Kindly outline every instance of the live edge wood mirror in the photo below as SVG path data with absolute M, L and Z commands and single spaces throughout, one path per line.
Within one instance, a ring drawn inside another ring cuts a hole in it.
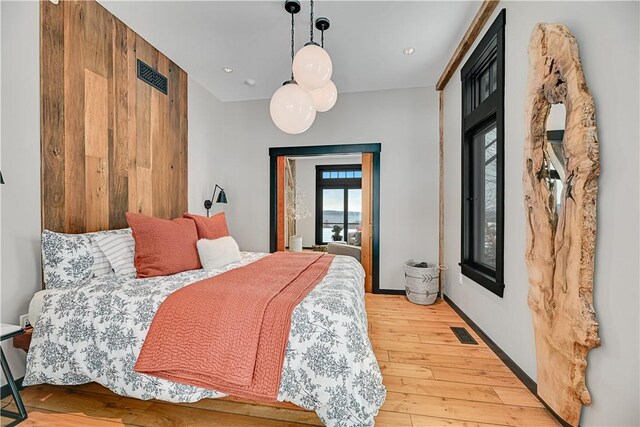
M 576 40 L 565 26 L 554 24 L 539 24 L 534 28 L 529 45 L 529 76 L 527 92 L 525 158 L 523 182 L 527 228 L 526 260 L 529 273 L 529 305 L 532 312 L 536 344 L 538 395 L 561 417 L 571 425 L 579 425 L 582 405 L 589 405 L 592 400 L 585 381 L 588 350 L 599 346 L 598 325 L 592 303 L 592 292 L 596 235 L 596 200 L 600 167 L 594 103 L 583 73 Z M 563 104 L 566 110 L 563 136 L 555 124 L 549 125 L 551 107 L 559 108 Z

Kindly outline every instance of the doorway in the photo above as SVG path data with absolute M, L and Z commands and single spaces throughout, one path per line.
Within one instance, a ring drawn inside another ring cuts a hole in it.
M 346 241 L 356 233 L 361 241 L 361 262 L 366 273 L 365 284 L 365 291 L 379 293 L 379 263 L 380 161 L 381 143 L 355 144 L 291 147 L 273 147 L 269 149 L 270 160 L 270 252 L 285 250 L 287 245 L 287 232 L 292 226 L 291 219 L 287 214 L 286 205 L 288 196 L 287 190 L 291 191 L 290 180 L 291 171 L 289 159 L 304 159 L 322 156 L 361 155 L 361 165 L 357 173 L 353 166 L 333 171 L 329 170 L 328 179 L 332 176 L 331 171 L 335 174 L 333 186 L 344 184 L 355 185 L 355 175 L 359 175 L 360 187 L 357 195 L 351 190 L 352 203 L 355 203 L 356 197 L 361 198 L 361 216 L 357 226 L 349 223 L 349 211 L 354 209 L 347 209 L 344 232 L 336 234 Z M 314 211 L 318 209 L 318 193 L 313 197 L 308 197 L 308 201 L 316 201 L 316 207 L 307 207 Z M 342 194 L 348 207 L 349 187 Z M 325 243 L 323 234 L 317 242 L 317 227 L 314 242 Z M 326 172 L 319 168 L 316 173 Z M 351 211 L 352 216 L 357 214 Z

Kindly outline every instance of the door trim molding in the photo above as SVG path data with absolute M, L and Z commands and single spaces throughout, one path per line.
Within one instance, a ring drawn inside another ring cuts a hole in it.
M 380 221 L 380 163 L 381 143 L 363 143 L 361 144 L 350 144 L 280 147 L 269 147 L 270 166 L 270 252 L 276 252 L 278 226 L 277 203 L 278 198 L 277 189 L 277 158 L 281 156 L 295 157 L 306 156 L 316 156 L 336 154 L 350 154 L 373 153 L 373 207 L 372 211 L 373 219 L 372 276 L 372 293 L 382 293 L 386 291 L 379 288 L 379 269 Z

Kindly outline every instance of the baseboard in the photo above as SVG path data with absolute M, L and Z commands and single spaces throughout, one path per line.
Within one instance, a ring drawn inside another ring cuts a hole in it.
M 401 295 L 405 295 L 406 291 L 405 290 L 397 289 L 379 289 L 375 291 L 372 293 L 377 294 L 382 294 Z
M 565 421 L 549 407 L 546 403 L 537 393 L 537 383 L 527 375 L 495 342 L 456 305 L 448 296 L 443 294 L 443 298 L 453 309 L 476 333 L 499 358 L 516 376 L 525 386 L 550 412 L 564 427 L 570 427 L 572 426 Z
M 1 387 L 0 394 L 0 399 L 4 399 L 6 397 L 11 395 L 11 390 L 9 384 L 7 383 Z M 16 384 L 18 387 L 18 389 L 22 389 L 22 385 L 24 377 L 22 377 L 16 380 L 15 379 Z

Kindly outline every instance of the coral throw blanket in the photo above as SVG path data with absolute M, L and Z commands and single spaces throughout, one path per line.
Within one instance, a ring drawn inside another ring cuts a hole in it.
M 275 401 L 278 393 L 293 309 L 325 276 L 334 257 L 326 254 L 277 252 L 248 265 L 187 286 L 171 294 L 160 306 L 153 320 L 135 367 L 135 371 L 177 382 L 189 384 L 245 398 L 266 401 Z

